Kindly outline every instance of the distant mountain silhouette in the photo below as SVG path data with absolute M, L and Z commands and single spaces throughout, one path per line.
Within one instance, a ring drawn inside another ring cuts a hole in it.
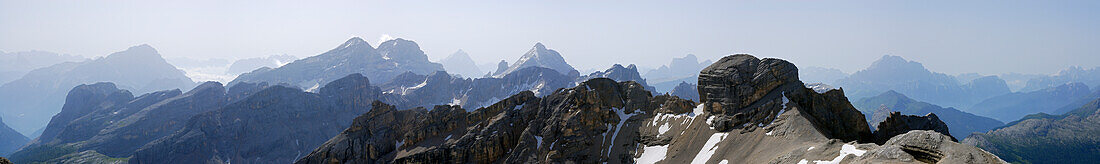
M 43 51 L 27 51 L 25 52 L 0 52 L 0 84 L 4 84 L 20 78 L 32 70 L 45 67 L 64 62 L 79 62 L 87 59 L 80 56 L 69 55 Z
M 815 83 L 834 84 L 838 80 L 849 76 L 848 74 L 838 69 L 833 68 L 817 67 L 810 66 L 806 67 L 800 67 L 800 77 L 804 82 L 809 83 Z
M 259 69 L 241 75 L 229 83 L 229 87 L 241 82 L 257 83 L 264 82 L 273 84 L 284 83 L 303 88 L 309 91 L 314 91 L 323 85 L 350 74 L 359 73 L 374 81 L 384 83 L 400 74 L 410 71 L 419 74 L 427 74 L 444 70 L 442 65 L 428 61 L 425 54 L 415 42 L 399 38 L 381 43 L 378 48 L 374 48 L 361 38 L 355 37 L 331 50 L 316 56 L 309 57 L 292 62 L 277 68 L 265 69 Z
M 656 69 L 645 72 L 642 77 L 644 77 L 654 84 L 658 92 L 662 93 L 671 91 L 674 88 L 681 82 L 686 82 L 692 84 L 697 84 L 698 75 L 699 71 L 714 62 L 709 60 L 701 61 L 693 54 L 689 54 L 679 58 L 673 58 L 671 62 Z
M 459 50 L 454 53 L 450 55 L 442 60 L 440 62 L 448 72 L 453 73 L 459 74 L 468 77 L 479 77 L 485 74 L 477 65 L 468 55 L 467 53 L 462 50 Z
M 237 75 L 245 73 L 261 68 L 265 67 L 272 68 L 276 68 L 286 64 L 292 62 L 298 58 L 293 56 L 287 55 L 270 55 L 272 56 L 241 59 L 233 62 L 234 63 L 230 64 L 226 70 L 226 74 L 233 75 Z
M 579 76 L 579 72 L 565 61 L 563 57 L 556 51 L 548 48 L 541 43 L 536 43 L 533 47 L 514 63 L 506 68 L 498 68 L 498 71 L 493 72 L 494 77 L 501 77 L 524 68 L 531 67 L 540 67 L 552 69 L 564 75 L 573 76 Z M 501 64 L 507 64 L 503 60 Z
M 1050 88 L 1029 92 L 1019 92 L 1007 94 L 990 98 L 974 105 L 969 111 L 981 115 L 997 119 L 1006 122 L 1017 120 L 1027 115 L 1039 113 L 1060 114 L 1059 109 L 1071 104 L 1078 107 L 1083 103 L 1072 104 L 1079 101 L 1087 102 L 1100 97 L 1090 97 L 1091 92 L 1088 86 L 1082 83 L 1069 83 Z
M 194 115 L 219 108 L 228 101 L 225 88 L 218 82 L 207 82 L 185 93 L 177 89 L 154 92 L 135 97 L 129 91 L 119 89 L 112 83 L 100 83 L 78 86 L 72 89 L 61 112 L 54 116 L 42 135 L 11 156 L 14 161 L 22 163 L 45 162 L 69 155 L 86 155 L 118 158 L 127 157 L 144 145 L 155 140 L 173 133 L 182 128 L 185 122 Z
M 1060 71 L 1056 74 L 1048 76 L 1042 76 L 1028 80 L 1026 86 L 1020 91 L 1034 91 L 1058 86 L 1063 84 L 1079 82 L 1087 85 L 1091 87 L 1100 87 L 1100 67 L 1094 68 L 1085 68 L 1074 66 Z
M 69 90 L 79 85 L 100 82 L 110 82 L 138 94 L 167 89 L 188 89 L 196 85 L 183 72 L 165 61 L 155 49 L 148 45 L 140 45 L 96 59 L 79 62 L 62 63 L 32 71 L 22 78 L 0 86 L 0 105 L 0 112 L 9 126 L 25 134 L 30 134 L 46 125 L 50 118 L 60 111 Z
M 888 91 L 877 96 L 862 99 L 853 103 L 856 108 L 863 112 L 872 125 L 876 125 L 887 117 L 890 112 L 896 111 L 906 115 L 925 115 L 929 113 L 934 113 L 950 127 L 950 132 L 952 136 L 961 137 L 965 137 L 975 132 L 985 132 L 997 127 L 1003 126 L 1003 122 L 990 118 L 968 113 L 952 108 L 946 108 L 924 102 L 917 101 L 909 98 L 902 94 L 892 91 Z M 878 111 L 881 107 L 885 107 L 886 111 Z M 877 118 L 873 116 L 883 116 Z
M 849 98 L 858 99 L 875 96 L 887 91 L 892 90 L 908 96 L 916 100 L 947 107 L 965 108 L 989 97 L 1005 94 L 1010 92 L 1004 81 L 994 76 L 978 78 L 966 84 L 959 83 L 954 77 L 945 74 L 928 71 L 921 63 L 906 60 L 898 56 L 884 56 L 869 67 L 838 81 L 833 85 L 844 88 Z

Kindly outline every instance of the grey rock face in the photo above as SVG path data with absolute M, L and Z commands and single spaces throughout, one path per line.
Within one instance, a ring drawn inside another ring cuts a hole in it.
M 954 138 L 939 132 L 924 130 L 914 130 L 894 137 L 887 141 L 879 148 L 867 151 L 864 155 L 853 160 L 853 163 L 892 163 L 896 162 L 915 163 L 1007 163 L 995 156 L 978 148 L 953 142 Z
M 509 163 L 542 162 L 590 162 L 607 161 L 615 163 L 632 161 L 629 155 L 633 148 L 636 127 L 640 122 L 635 117 L 659 111 L 688 111 L 695 103 L 666 96 L 653 97 L 636 82 L 617 82 L 604 78 L 597 78 L 585 82 L 576 87 L 559 90 L 543 98 L 534 97 L 534 93 L 526 91 L 503 100 L 493 105 L 468 112 L 454 106 L 437 106 L 429 112 L 416 112 L 421 110 L 411 110 L 393 111 L 393 107 L 375 102 L 376 108 L 390 109 L 372 111 L 360 116 L 352 126 L 297 163 L 426 163 L 485 163 L 500 162 Z M 405 124 L 414 118 L 426 119 L 420 124 Z M 606 158 L 625 156 L 629 158 Z
M 42 162 L 48 160 L 67 160 L 62 155 L 74 158 L 88 156 L 71 154 L 87 151 L 94 151 L 96 155 L 118 158 L 127 157 L 142 146 L 156 139 L 169 135 L 183 127 L 183 122 L 192 116 L 224 106 L 227 100 L 225 90 L 220 83 L 207 82 L 186 93 L 181 94 L 179 90 L 162 91 L 147 94 L 134 98 L 128 91 L 116 89 L 112 83 L 102 83 L 78 86 L 71 91 L 65 107 L 51 122 L 40 137 L 12 155 L 13 160 L 21 162 Z
M 427 74 L 444 70 L 442 65 L 428 61 L 427 57 L 415 42 L 402 39 L 397 39 L 384 42 L 376 49 L 360 38 L 353 38 L 335 48 L 319 55 L 306 58 L 292 62 L 277 68 L 269 69 L 259 69 L 243 74 L 229 83 L 230 87 L 242 82 L 258 83 L 265 82 L 272 84 L 285 83 L 312 91 L 330 82 L 351 74 L 359 73 L 376 82 L 383 83 L 400 74 L 410 71 L 419 74 Z
M 647 85 L 646 79 L 641 77 L 636 66 L 632 64 L 626 67 L 619 64 L 615 64 L 610 68 L 604 71 L 598 71 L 582 77 L 578 78 L 578 83 L 582 82 L 589 79 L 598 78 L 609 78 L 616 81 L 634 81 L 646 87 L 646 90 L 655 91 L 655 87 Z
M 542 98 L 534 97 L 534 93 L 526 91 L 487 107 L 466 112 L 453 106 L 437 106 L 429 112 L 418 109 L 395 111 L 394 107 L 375 102 L 376 109 L 388 109 L 368 112 L 356 119 L 354 125 L 296 163 L 601 163 L 680 163 L 699 162 L 716 163 L 734 156 L 746 163 L 795 163 L 809 159 L 834 159 L 837 163 L 864 160 L 871 162 L 915 163 L 928 158 L 918 152 L 909 152 L 900 148 L 950 148 L 932 150 L 945 156 L 935 160 L 949 163 L 972 162 L 1000 163 L 999 159 L 976 148 L 932 137 L 898 135 L 909 138 L 893 142 L 896 151 L 885 152 L 887 156 L 868 159 L 863 152 L 887 149 L 874 144 L 860 144 L 856 141 L 873 140 L 862 115 L 849 104 L 840 89 L 819 93 L 803 87 L 796 77 L 790 84 L 796 87 L 771 90 L 735 117 L 708 108 L 734 109 L 706 99 L 700 104 L 670 96 L 653 96 L 636 82 L 617 82 L 603 77 L 584 81 L 576 87 L 560 89 Z M 776 111 L 757 121 L 771 121 L 759 124 L 729 126 L 733 121 L 744 117 L 747 110 Z M 728 75 L 708 74 L 715 79 L 736 79 Z M 743 68 L 744 65 L 729 64 L 715 69 Z M 428 119 L 418 124 L 406 124 L 414 118 Z M 838 152 L 855 154 L 855 156 L 834 158 Z M 752 98 L 752 94 L 724 93 Z M 723 96 L 713 96 L 711 100 L 725 100 Z M 702 84 L 714 87 L 719 85 L 707 82 Z M 783 72 L 763 68 L 764 72 Z M 765 85 L 777 82 L 760 81 Z
M 870 130 L 866 125 L 864 116 L 851 106 L 841 90 L 834 90 L 824 93 L 818 93 L 804 87 L 803 83 L 799 81 L 797 69 L 793 64 L 783 60 L 769 58 L 762 60 L 752 56 L 743 54 L 725 57 L 700 72 L 699 87 L 700 99 L 704 105 L 705 110 L 718 116 L 717 123 L 712 125 L 719 131 L 725 131 L 746 125 L 767 124 L 773 121 L 779 113 L 785 110 L 789 103 L 795 103 L 802 108 L 807 116 L 823 134 L 829 137 L 849 141 L 858 140 L 867 142 L 870 138 Z
M 940 133 L 948 137 L 953 142 L 959 141 L 950 135 L 948 126 L 937 117 L 934 113 L 930 113 L 924 116 L 903 115 L 899 112 L 891 112 L 889 116 L 882 122 L 878 124 L 875 133 L 874 132 L 876 143 L 883 144 L 895 136 L 916 130 L 929 130 Z
M 174 133 L 147 144 L 134 153 L 129 163 L 154 163 L 162 161 L 170 161 L 182 163 L 200 163 L 204 162 L 227 163 L 250 163 L 291 162 L 303 156 L 348 126 L 354 116 L 347 113 L 362 113 L 370 110 L 370 102 L 377 100 L 380 89 L 370 86 L 368 80 L 360 74 L 353 74 L 335 81 L 319 89 L 319 93 L 311 93 L 283 86 L 270 86 L 245 98 L 215 110 L 196 115 L 184 123 L 183 128 Z
M 696 85 L 687 83 L 688 82 L 682 82 L 678 85 L 668 94 L 675 96 L 685 99 L 691 100 L 694 101 L 699 101 L 699 93 Z

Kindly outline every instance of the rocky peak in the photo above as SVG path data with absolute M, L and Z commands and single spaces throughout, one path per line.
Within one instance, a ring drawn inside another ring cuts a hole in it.
M 494 76 L 500 77 L 509 73 L 514 72 L 527 67 L 540 67 L 549 68 L 559 72 L 559 73 L 568 75 L 579 74 L 572 66 L 568 64 L 560 54 L 556 50 L 548 49 L 541 43 L 536 43 L 534 47 L 527 52 L 518 60 L 505 70 L 497 72 Z
M 504 60 L 502 60 L 498 63 L 497 68 L 497 70 L 492 73 L 497 74 L 498 74 L 507 70 L 509 66 L 508 62 Z
M 380 44 L 376 50 L 383 58 L 388 59 L 400 61 L 413 62 L 429 62 L 427 56 L 421 49 L 418 44 L 413 41 L 400 38 L 387 41 Z
M 788 110 L 798 110 L 823 135 L 829 138 L 851 141 L 855 140 L 866 141 L 871 140 L 871 133 L 866 123 L 864 115 L 853 107 L 844 95 L 842 90 L 830 90 L 824 93 L 819 93 L 805 87 L 798 77 L 798 70 L 795 65 L 784 60 L 771 58 L 759 59 L 746 53 L 724 57 L 700 72 L 698 88 L 701 102 L 705 112 L 716 117 L 710 124 L 716 130 L 726 132 L 738 127 L 748 129 L 772 123 L 781 114 Z
M 709 112 L 731 115 L 742 112 L 747 107 L 760 100 L 768 93 L 793 91 L 804 86 L 798 81 L 797 68 L 792 64 L 783 60 L 769 58 L 762 60 L 748 54 L 741 54 L 725 57 L 700 72 L 699 83 L 700 101 L 710 103 L 718 103 L 707 107 Z

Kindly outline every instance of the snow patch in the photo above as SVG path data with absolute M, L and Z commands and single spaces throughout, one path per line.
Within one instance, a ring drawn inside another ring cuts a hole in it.
M 728 164 L 728 160 L 723 160 L 718 163 L 720 164 Z
M 632 114 L 625 114 L 624 109 L 612 108 L 612 111 L 616 112 L 616 113 L 620 119 L 620 120 L 618 124 L 615 129 L 615 131 L 612 135 L 611 139 L 608 145 L 607 152 L 608 150 L 607 155 L 610 156 L 611 151 L 614 144 L 615 139 L 617 135 L 621 129 L 623 124 L 631 117 L 638 114 L 641 111 L 635 110 L 637 111 L 630 113 Z
M 538 136 L 534 136 L 536 140 L 536 148 L 540 148 L 542 143 L 542 138 L 544 137 Z
M 813 161 L 817 164 L 839 164 L 846 156 L 850 155 L 861 156 L 865 153 L 866 153 L 866 150 L 861 150 L 857 149 L 854 145 L 848 144 L 844 144 L 846 145 L 843 145 L 839 155 L 832 160 L 830 161 Z
M 809 151 L 815 148 L 815 147 L 812 146 L 808 148 L 807 151 Z
M 461 105 L 461 103 L 462 101 L 457 98 L 453 98 L 451 103 L 447 104 L 450 105 Z
M 718 147 L 718 143 L 724 139 L 729 133 L 715 133 L 709 138 L 700 151 L 691 162 L 693 164 L 705 164 L 714 154 Z
M 643 147 L 643 152 L 639 158 L 635 158 L 635 162 L 642 164 L 652 164 L 664 160 L 666 157 L 668 149 L 668 145 L 660 145 L 658 146 L 649 146 Z
M 691 116 L 695 116 L 702 115 L 704 112 L 704 104 L 702 103 L 700 103 L 697 107 L 693 109 L 693 112 Z
M 449 135 L 447 136 L 443 139 L 444 141 L 449 140 L 452 136 L 453 135 Z
M 405 143 L 403 140 L 402 140 L 398 141 L 394 144 L 397 145 L 394 147 L 399 148 Z

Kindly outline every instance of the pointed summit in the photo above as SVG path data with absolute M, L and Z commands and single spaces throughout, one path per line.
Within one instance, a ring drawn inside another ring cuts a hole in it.
M 473 60 L 463 50 L 459 49 L 454 53 L 440 61 L 440 62 L 448 72 L 453 73 L 460 74 L 467 77 L 477 77 L 483 73 Z
M 534 46 L 512 65 L 505 70 L 494 73 L 494 76 L 501 77 L 509 73 L 528 67 L 538 67 L 549 68 L 565 75 L 569 75 L 577 70 L 567 63 L 564 59 L 557 51 L 547 48 L 541 43 L 536 43 Z
M 349 47 L 358 46 L 365 46 L 370 47 L 369 43 L 368 43 L 364 40 L 358 37 L 352 37 L 344 43 L 340 45 L 338 49 L 349 48 Z

